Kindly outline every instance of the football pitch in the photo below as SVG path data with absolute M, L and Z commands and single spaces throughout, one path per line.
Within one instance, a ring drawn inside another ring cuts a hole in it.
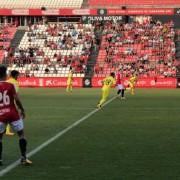
M 126 101 L 115 98 L 100 110 L 96 111 L 96 105 L 100 97 L 100 89 L 74 89 L 73 94 L 67 94 L 64 89 L 20 89 L 20 96 L 26 110 L 25 130 L 28 141 L 28 152 L 32 152 L 43 143 L 47 143 L 49 139 L 53 137 L 64 130 L 67 130 L 51 143 L 36 153 L 30 158 L 33 162 L 32 166 L 25 166 L 19 165 L 5 174 L 0 179 L 5 180 L 105 180 L 180 180 L 180 89 L 137 89 L 136 94 L 132 97 L 128 92 Z M 15 162 L 20 156 L 17 137 L 4 137 L 3 154 L 4 166 L 0 167 L 0 173 Z M 115 95 L 116 91 L 112 89 L 109 100 Z M 74 127 L 71 125 L 76 122 L 80 122 Z M 78 121 L 84 117 L 83 122 Z

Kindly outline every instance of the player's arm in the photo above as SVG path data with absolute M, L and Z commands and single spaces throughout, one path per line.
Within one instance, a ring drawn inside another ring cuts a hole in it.
M 136 84 L 138 79 L 137 80 L 137 75 L 134 80 L 134 84 Z
M 18 95 L 19 94 L 15 94 L 14 98 L 17 106 L 20 111 L 21 115 L 24 120 L 25 117 L 25 113 L 24 108 L 22 104 Z

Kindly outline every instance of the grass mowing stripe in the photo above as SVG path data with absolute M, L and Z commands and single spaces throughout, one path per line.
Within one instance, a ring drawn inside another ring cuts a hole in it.
M 89 113 L 69 126 L 63 130 L 58 133 L 54 136 L 43 143 L 33 150 L 27 154 L 27 157 L 30 157 L 37 153 L 44 148 L 50 144 L 63 135 L 69 131 L 73 128 L 80 124 L 82 122 L 87 119 L 94 114 L 100 110 L 101 109 L 95 109 Z M 19 165 L 20 161 L 20 159 L 18 159 L 18 160 L 9 165 L 0 171 L 0 177 L 4 176 L 6 174 Z M 116 96 L 113 97 L 107 101 L 104 105 L 105 106 L 111 102 L 115 99 L 116 99 Z

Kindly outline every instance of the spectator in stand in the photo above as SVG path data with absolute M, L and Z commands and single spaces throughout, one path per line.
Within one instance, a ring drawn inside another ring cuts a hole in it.
M 7 63 L 8 57 L 8 53 L 7 49 L 5 49 L 4 53 L 4 57 L 5 65 Z

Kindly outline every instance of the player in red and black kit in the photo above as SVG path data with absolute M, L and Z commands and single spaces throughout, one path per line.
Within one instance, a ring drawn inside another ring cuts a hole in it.
M 31 161 L 27 159 L 26 154 L 27 141 L 24 136 L 24 128 L 23 119 L 25 118 L 25 114 L 24 109 L 20 100 L 16 92 L 14 85 L 8 82 L 6 82 L 6 78 L 7 74 L 6 75 L 7 68 L 4 66 L 0 66 L 0 165 L 2 165 L 2 150 L 3 148 L 2 143 L 3 135 L 5 132 L 7 124 L 10 124 L 13 130 L 18 133 L 19 139 L 19 145 L 21 153 L 21 164 L 25 165 L 29 165 L 33 163 Z M 18 109 L 16 107 L 17 105 Z
M 121 70 L 119 70 L 117 74 L 116 80 L 116 84 L 118 91 L 117 90 L 117 95 L 120 96 L 121 94 L 121 99 L 125 99 L 124 94 L 125 89 L 124 85 L 122 81 L 122 77 Z

